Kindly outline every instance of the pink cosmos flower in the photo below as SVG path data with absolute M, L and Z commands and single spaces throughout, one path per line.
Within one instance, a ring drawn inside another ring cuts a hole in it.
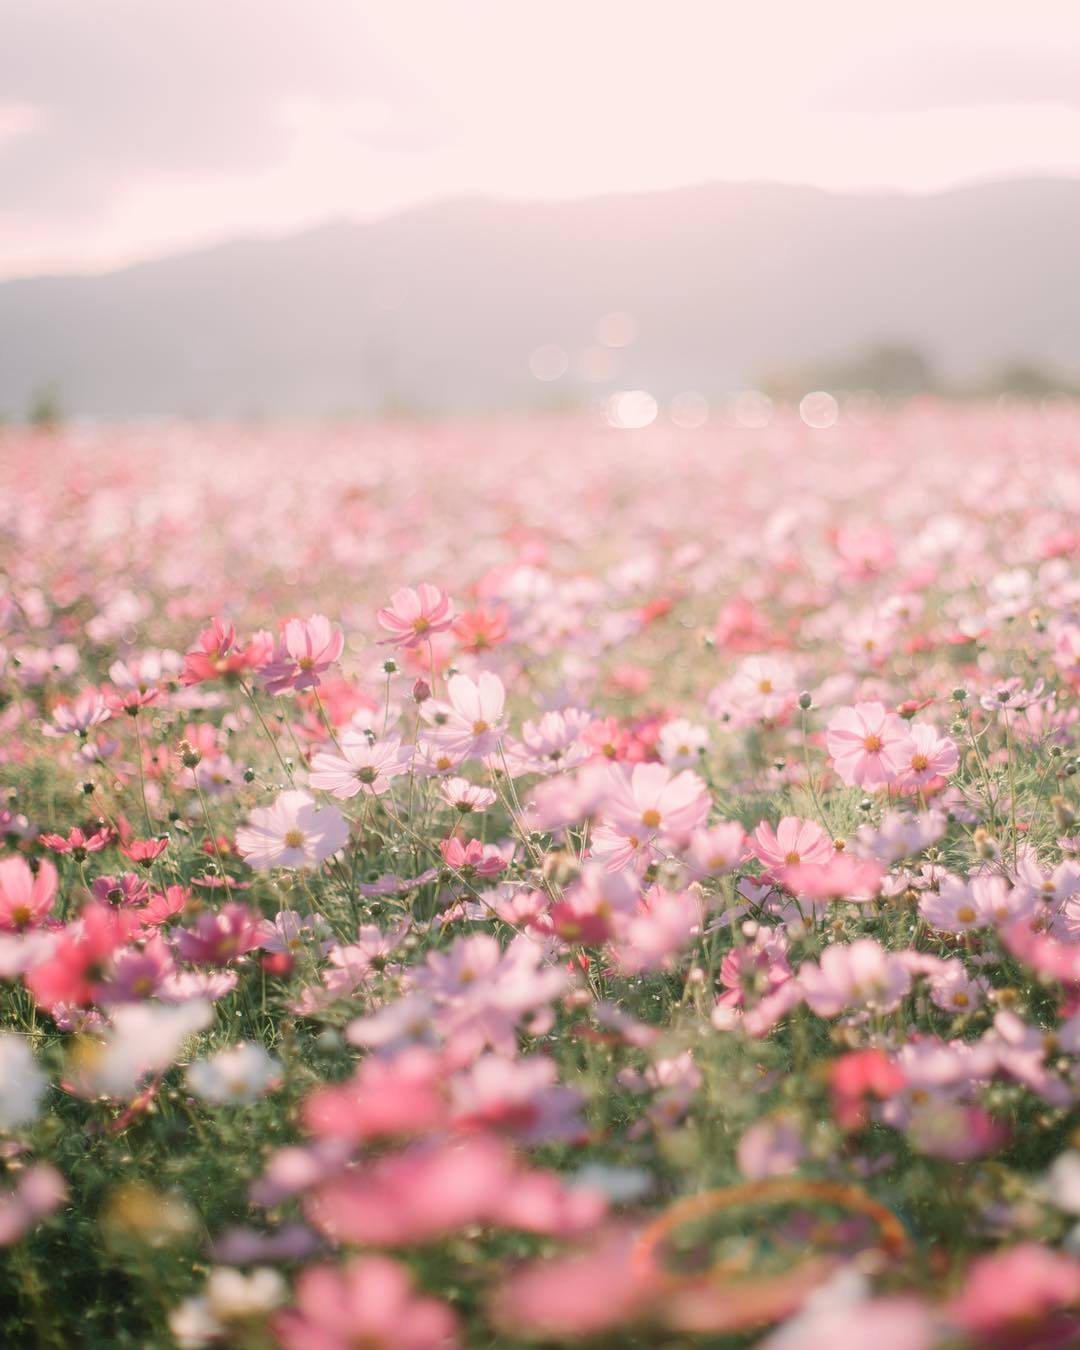
M 936 779 L 944 779 L 955 771 L 959 762 L 959 752 L 954 741 L 946 736 L 940 736 L 934 728 L 924 724 L 911 724 L 909 728 L 910 751 L 899 779 L 900 786 L 906 788 L 924 787 Z
M 447 685 L 447 701 L 427 700 L 421 706 L 421 713 L 428 726 L 427 738 L 462 758 L 483 757 L 497 747 L 505 710 L 505 689 L 499 677 L 487 671 L 481 673 L 475 682 L 467 676 L 458 674 L 451 677 Z
M 387 641 L 403 647 L 413 647 L 428 640 L 432 635 L 450 629 L 454 620 L 450 598 L 442 589 L 429 583 L 423 583 L 416 588 L 403 587 L 393 593 L 390 606 L 379 610 L 377 616 L 379 624 L 392 635 Z
M 886 1099 L 899 1093 L 907 1082 L 902 1070 L 878 1048 L 870 1048 L 843 1055 L 829 1065 L 829 1082 L 837 1121 L 844 1130 L 860 1128 L 867 1120 L 866 1102 L 868 1098 Z
M 68 733 L 84 736 L 94 726 L 106 722 L 113 714 L 105 697 L 97 689 L 87 689 L 71 704 L 60 704 L 53 710 L 52 725 L 43 728 L 45 735 L 58 736 Z
M 672 840 L 685 839 L 703 823 L 708 813 L 710 801 L 706 785 L 697 774 L 687 769 L 675 774 L 664 764 L 637 764 L 628 770 L 614 766 L 610 772 L 609 789 L 604 805 L 604 820 L 622 833 L 646 839 L 661 837 Z
M 131 861 L 148 869 L 154 862 L 168 847 L 169 842 L 168 838 L 144 839 L 131 838 L 120 844 L 120 852 Z
M 36 874 L 32 871 L 28 862 L 19 855 L 0 860 L 0 931 L 23 931 L 41 924 L 50 911 L 58 889 L 58 876 L 55 866 L 47 859 L 40 859 Z
M 834 852 L 829 862 L 786 865 L 778 871 L 779 880 L 795 894 L 816 901 L 834 899 L 845 899 L 853 901 L 869 901 L 880 891 L 885 869 L 873 860 L 861 860 L 842 852 Z
M 327 1265 L 308 1267 L 298 1278 L 294 1309 L 277 1314 L 273 1330 L 286 1350 L 346 1350 L 361 1345 L 370 1350 L 452 1350 L 461 1344 L 457 1319 L 452 1309 L 440 1301 L 414 1292 L 408 1270 L 397 1262 L 384 1256 L 370 1255 L 354 1258 L 342 1268 Z
M 651 1272 L 642 1273 L 632 1258 L 636 1234 L 619 1229 L 603 1234 L 587 1248 L 571 1254 L 536 1259 L 507 1274 L 495 1291 L 491 1303 L 491 1317 L 497 1329 L 513 1340 L 524 1334 L 532 1338 L 561 1343 L 614 1329 L 640 1315 L 656 1296 L 657 1288 Z
M 970 1333 L 981 1335 L 1013 1331 L 1019 1336 L 1033 1335 L 1047 1315 L 1080 1302 L 1080 1261 L 1029 1241 L 976 1259 L 969 1269 L 963 1289 L 947 1307 L 948 1319 Z
M 839 711 L 828 722 L 826 738 L 828 750 L 838 774 L 845 783 L 868 789 L 887 785 L 895 781 L 909 765 L 914 752 L 906 723 L 896 714 L 888 711 L 882 703 L 859 703 Z
M 919 899 L 919 912 L 927 924 L 938 931 L 960 933 L 988 926 L 993 921 L 975 899 L 970 886 L 960 879 L 952 876 L 944 876 L 940 882 L 938 892 L 925 891 Z
M 506 869 L 506 860 L 494 845 L 484 845 L 480 840 L 471 840 L 466 843 L 454 835 L 439 842 L 440 852 L 447 866 L 468 877 L 492 878 Z
M 35 1223 L 57 1209 L 67 1196 L 66 1184 L 58 1171 L 47 1163 L 38 1163 L 21 1173 L 14 1189 L 0 1193 L 0 1248 L 12 1245 Z
M 659 887 L 653 887 L 643 900 L 640 912 L 620 926 L 616 955 L 621 969 L 629 973 L 639 973 L 671 967 L 674 957 L 686 947 L 701 925 L 701 908 L 695 896 L 688 892 L 670 893 Z
M 758 1121 L 744 1133 L 737 1147 L 736 1157 L 741 1173 L 751 1180 L 788 1175 L 796 1172 L 808 1152 L 796 1120 L 781 1116 L 775 1116 Z
M 138 926 L 138 915 L 130 911 L 119 911 L 91 902 L 84 906 L 77 920 L 69 924 L 49 951 L 47 958 L 26 972 L 23 980 L 40 1007 L 50 1009 L 59 1004 L 85 1005 L 99 998 L 115 952 L 124 945 Z
M 375 797 L 390 789 L 392 779 L 403 774 L 408 766 L 408 753 L 402 751 L 400 738 L 392 736 L 377 742 L 361 732 L 345 732 L 340 739 L 340 755 L 326 750 L 313 756 L 309 781 L 313 788 L 327 791 L 339 799 L 348 799 L 361 792 Z
M 260 671 L 260 677 L 269 693 L 278 694 L 291 690 L 300 690 L 316 687 L 320 684 L 319 676 L 341 657 L 344 645 L 343 631 L 322 614 L 314 614 L 308 620 L 290 619 L 283 626 L 281 640 L 273 655 Z
M 372 1058 L 365 1060 L 347 1082 L 323 1085 L 310 1094 L 302 1107 L 305 1127 L 320 1138 L 346 1140 L 353 1143 L 385 1137 L 418 1135 L 446 1124 L 447 1106 L 443 1084 L 445 1066 L 439 1056 L 424 1047 L 410 1046 L 388 1059 Z
M 230 902 L 219 911 L 202 911 L 192 927 L 179 929 L 176 934 L 177 950 L 183 959 L 194 964 L 225 965 L 237 957 L 260 946 L 262 922 L 261 917 L 257 912 L 238 902 Z
M 820 1017 L 834 1017 L 846 1007 L 863 1008 L 871 1011 L 892 1012 L 899 1004 L 911 987 L 911 974 L 897 955 L 886 952 L 874 939 L 864 938 L 849 944 L 836 944 L 825 948 L 819 963 L 805 962 L 798 971 L 797 980 L 807 1004 Z
M 524 1168 L 506 1145 L 489 1135 L 482 1134 L 424 1142 L 394 1153 L 383 1154 L 320 1187 L 307 1201 L 306 1214 L 313 1225 L 335 1241 L 372 1245 L 408 1245 L 433 1241 L 477 1222 L 534 1232 L 569 1235 L 594 1226 L 604 1212 L 602 1197 L 584 1188 L 567 1188 L 556 1176 Z
M 247 671 L 261 669 L 271 657 L 273 650 L 273 639 L 268 633 L 258 632 L 245 647 L 237 647 L 235 628 L 214 617 L 209 626 L 200 633 L 197 647 L 187 652 L 180 680 L 187 687 L 215 678 L 238 679 Z
M 103 850 L 112 841 L 112 830 L 103 823 L 98 829 L 88 834 L 78 827 L 73 827 L 67 836 L 51 833 L 41 834 L 41 841 L 45 846 L 61 854 L 71 854 L 75 861 L 83 862 L 88 855 Z
M 251 812 L 247 826 L 239 828 L 236 833 L 237 848 L 249 866 L 257 870 L 269 870 L 276 867 L 305 868 L 317 866 L 344 846 L 349 836 L 349 823 L 336 807 L 328 805 L 318 809 L 309 793 L 298 790 L 288 790 L 279 794 L 271 806 L 256 809 Z
M 754 854 L 770 871 L 770 876 L 777 868 L 805 863 L 823 864 L 831 861 L 835 852 L 832 840 L 816 822 L 792 816 L 782 818 L 775 831 L 763 820 L 754 831 L 751 847 Z
M 581 1117 L 582 1097 L 576 1090 L 557 1083 L 557 1066 L 548 1055 L 535 1055 L 513 1060 L 489 1053 L 481 1056 L 471 1067 L 455 1076 L 450 1083 L 452 1123 L 459 1129 L 488 1129 L 507 1134 L 528 1145 L 559 1140 L 581 1140 L 587 1134 Z
M 693 879 L 697 880 L 707 876 L 720 876 L 732 872 L 746 857 L 747 837 L 743 827 L 737 822 L 724 821 L 707 828 L 700 828 L 694 831 L 683 854 L 683 859 Z

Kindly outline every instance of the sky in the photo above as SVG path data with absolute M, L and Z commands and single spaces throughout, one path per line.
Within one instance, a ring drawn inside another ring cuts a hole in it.
M 0 276 L 99 270 L 236 237 L 281 235 L 340 218 L 367 220 L 460 194 L 546 199 L 665 188 L 709 180 L 780 180 L 839 190 L 933 191 L 988 178 L 1080 174 L 1080 5 L 1071 0 L 906 0 L 903 6 L 836 0 L 238 0 L 0 0 Z

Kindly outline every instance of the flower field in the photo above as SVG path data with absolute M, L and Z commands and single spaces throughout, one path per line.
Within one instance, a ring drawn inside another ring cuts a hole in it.
M 915 1350 L 1080 1345 L 1080 414 L 1072 405 L 946 407 L 915 402 L 891 413 L 856 404 L 825 429 L 780 412 L 767 425 L 619 430 L 572 418 L 314 428 L 156 426 L 0 433 L 0 1345 L 430 1350 L 438 1346 L 764 1346 L 768 1350 Z

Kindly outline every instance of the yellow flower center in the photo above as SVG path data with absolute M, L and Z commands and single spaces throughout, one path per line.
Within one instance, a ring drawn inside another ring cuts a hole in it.
M 882 741 L 876 734 L 868 734 L 863 741 L 864 749 L 869 753 L 874 753 L 882 750 Z
M 644 825 L 650 829 L 655 829 L 659 827 L 661 823 L 661 814 L 655 809 L 650 808 L 642 813 L 641 820 Z
M 287 831 L 284 837 L 284 843 L 288 848 L 297 849 L 304 847 L 305 837 L 302 831 L 297 828 L 294 828 Z

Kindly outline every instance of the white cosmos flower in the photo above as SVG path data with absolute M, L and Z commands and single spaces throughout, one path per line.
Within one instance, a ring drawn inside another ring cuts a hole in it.
M 299 789 L 281 792 L 269 807 L 257 808 L 251 812 L 248 823 L 236 831 L 236 846 L 249 866 L 257 870 L 267 870 L 277 867 L 304 868 L 317 866 L 345 845 L 349 832 L 348 822 L 335 806 L 329 804 L 318 809 L 311 795 Z
M 281 1064 L 269 1055 L 263 1046 L 256 1043 L 240 1043 L 192 1064 L 187 1071 L 187 1082 L 192 1091 L 206 1101 L 218 1104 L 247 1104 L 256 1100 L 272 1087 L 280 1076 Z
M 48 1078 L 39 1066 L 25 1037 L 17 1033 L 2 1032 L 0 1036 L 0 1129 L 8 1130 L 32 1123 L 39 1113 L 41 1100 L 48 1088 Z

